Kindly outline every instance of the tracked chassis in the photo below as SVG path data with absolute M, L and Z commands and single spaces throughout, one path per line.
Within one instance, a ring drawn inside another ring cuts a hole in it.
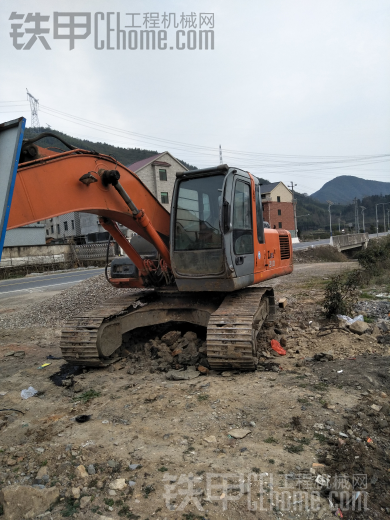
M 60 344 L 64 359 L 71 364 L 100 367 L 110 364 L 118 355 L 122 342 L 122 335 L 137 328 L 171 322 L 186 322 L 207 327 L 207 355 L 211 368 L 217 370 L 236 369 L 246 371 L 255 370 L 256 336 L 264 321 L 275 313 L 274 293 L 272 288 L 258 287 L 249 287 L 233 293 L 182 293 L 173 290 L 149 291 L 138 292 L 124 297 L 116 297 L 68 321 L 63 329 Z

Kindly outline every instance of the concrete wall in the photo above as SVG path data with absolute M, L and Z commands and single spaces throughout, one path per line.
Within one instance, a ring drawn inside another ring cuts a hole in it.
M 159 201 L 169 212 L 171 206 L 173 190 L 176 178 L 176 172 L 187 170 L 174 158 L 167 152 L 166 152 L 158 158 L 158 162 L 165 162 L 170 164 L 170 166 L 161 166 L 149 164 L 135 172 L 139 176 L 142 181 Z M 167 181 L 160 181 L 159 169 L 165 169 L 167 173 Z M 168 203 L 166 204 L 161 202 L 161 192 L 168 192 Z
M 348 249 L 361 248 L 366 248 L 369 241 L 369 233 L 358 233 L 360 234 L 340 235 L 331 237 L 330 244 L 337 248 L 340 252 Z
M 0 264 L 0 268 L 9 267 L 13 267 L 32 264 L 41 264 L 60 263 L 68 261 L 70 256 L 71 250 L 69 245 L 43 245 L 45 246 L 9 247 L 4 248 Z
M 45 245 L 45 225 L 36 223 L 7 231 L 5 237 L 4 247 L 25 246 Z

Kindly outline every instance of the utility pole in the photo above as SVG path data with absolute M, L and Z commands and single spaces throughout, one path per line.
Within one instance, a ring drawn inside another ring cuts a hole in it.
M 39 105 L 39 101 L 30 93 L 29 92 L 27 88 L 26 88 L 28 99 L 30 103 L 31 117 L 31 128 L 32 126 L 34 132 L 38 133 L 39 131 L 40 126 L 38 114 Z
M 341 217 L 338 217 L 338 221 L 339 233 L 341 233 L 340 225 Z
M 355 206 L 355 233 L 359 233 L 360 231 L 359 217 L 358 204 L 358 199 L 355 197 L 354 201 L 353 199 Z
M 378 204 L 376 204 L 376 225 L 377 233 L 377 237 L 379 236 L 378 223 L 378 217 L 377 208 Z
M 220 144 L 219 146 L 219 156 L 220 164 L 223 164 L 222 149 Z
M 331 205 L 335 204 L 333 202 L 328 200 L 327 203 L 328 203 L 328 207 L 330 222 L 330 237 L 332 237 L 332 231 L 331 214 Z
M 387 209 L 388 219 L 388 232 L 390 229 L 390 209 Z
M 360 206 L 362 214 L 363 222 L 363 231 L 365 234 L 365 225 L 364 216 L 364 212 L 366 208 L 364 206 Z
M 291 182 L 291 186 L 287 186 L 292 189 L 291 190 L 293 199 L 293 207 L 294 219 L 295 237 L 298 237 L 297 232 L 298 232 L 297 227 L 296 205 L 296 200 L 294 194 L 294 186 L 297 186 L 297 184 L 294 184 L 292 180 Z

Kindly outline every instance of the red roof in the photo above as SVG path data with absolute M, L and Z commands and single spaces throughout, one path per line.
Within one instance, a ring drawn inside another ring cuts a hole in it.
M 138 170 L 150 163 L 154 161 L 158 158 L 162 156 L 165 152 L 158 154 L 142 160 L 134 163 L 130 165 L 127 165 L 127 168 L 132 171 L 136 173 Z

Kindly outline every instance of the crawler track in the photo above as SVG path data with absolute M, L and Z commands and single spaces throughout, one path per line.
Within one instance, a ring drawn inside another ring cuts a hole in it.
M 123 297 L 115 297 L 94 308 L 68 321 L 63 329 L 60 344 L 64 359 L 71 364 L 100 367 L 109 365 L 117 357 L 121 347 L 123 334 L 134 329 L 169 322 L 187 322 L 207 327 L 207 354 L 210 365 L 214 370 L 237 369 L 245 371 L 255 369 L 256 340 L 257 332 L 268 315 L 274 312 L 273 289 L 252 287 L 231 294 L 197 293 L 180 293 L 176 291 L 158 291 L 139 292 Z
M 211 315 L 207 329 L 207 350 L 208 360 L 212 369 L 218 370 L 235 369 L 246 371 L 256 369 L 256 337 L 258 331 L 269 314 L 274 312 L 274 298 L 272 289 L 262 288 L 247 288 L 227 296 L 217 310 Z

